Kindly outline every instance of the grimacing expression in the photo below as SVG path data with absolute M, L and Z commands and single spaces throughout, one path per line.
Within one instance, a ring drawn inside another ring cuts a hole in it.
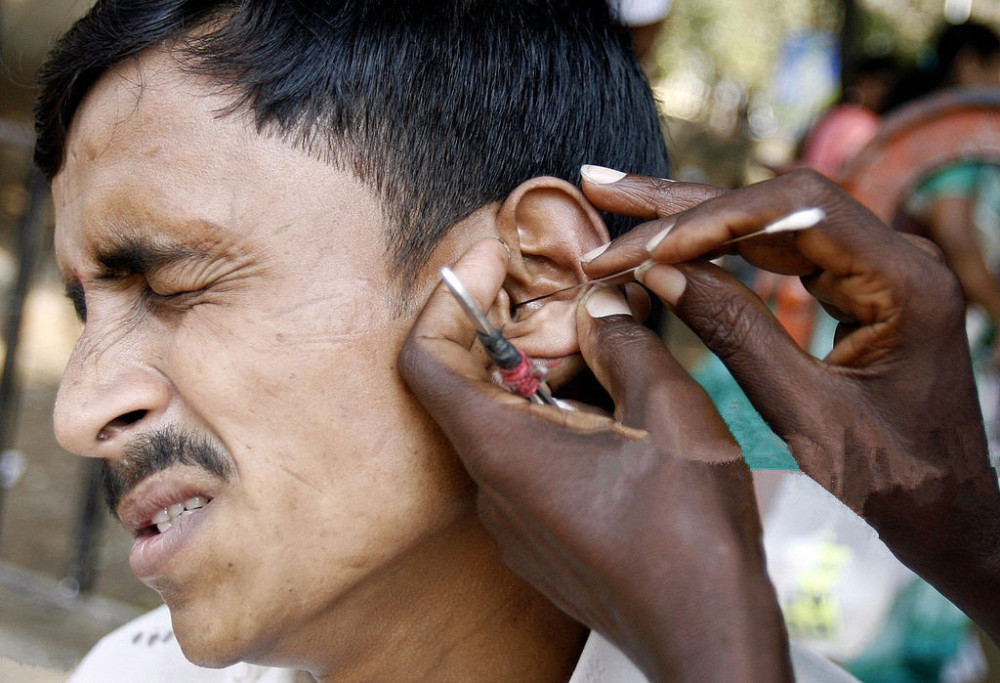
M 308 654 L 302 635 L 329 622 L 345 635 L 363 627 L 370 635 L 413 607 L 405 596 L 433 596 L 445 570 L 421 571 L 443 553 L 458 557 L 457 537 L 468 534 L 473 512 L 471 486 L 435 429 L 407 391 L 395 370 L 396 354 L 412 320 L 394 313 L 399 293 L 392 285 L 383 218 L 377 198 L 349 173 L 332 167 L 273 137 L 260 136 L 242 113 L 220 115 L 231 103 L 198 78 L 182 72 L 171 55 L 160 50 L 119 65 L 90 91 L 72 123 L 64 166 L 54 180 L 57 256 L 64 276 L 85 302 L 86 325 L 66 371 L 55 409 L 56 436 L 69 451 L 105 460 L 125 473 L 142 463 L 142 440 L 167 433 L 214 450 L 223 462 L 222 471 L 207 470 L 197 458 L 174 464 L 124 490 L 117 514 L 139 537 L 130 560 L 138 577 L 161 593 L 170 607 L 178 639 L 193 661 L 218 665 L 244 658 L 279 664 Z M 158 510 L 190 500 L 206 504 L 157 535 L 153 521 Z

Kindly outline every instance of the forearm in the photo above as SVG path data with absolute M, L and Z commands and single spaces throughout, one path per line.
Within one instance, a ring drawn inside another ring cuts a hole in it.
M 865 511 L 865 516 L 879 532 L 880 537 L 900 560 L 958 606 L 996 642 L 1000 643 L 1000 495 L 994 475 L 991 480 L 970 481 L 948 492 L 940 502 L 924 505 L 915 513 L 905 514 L 906 510 L 914 510 L 912 504 L 905 504 L 885 498 Z
M 710 600 L 705 596 L 699 597 L 704 603 L 719 602 L 720 593 L 730 593 L 724 608 L 718 608 L 713 612 L 703 609 L 698 613 L 680 618 L 676 616 L 643 635 L 638 633 L 630 654 L 652 681 L 717 681 L 734 680 L 757 681 L 793 681 L 788 649 L 787 633 L 772 584 L 764 573 L 750 579 L 745 574 L 739 577 L 718 578 Z
M 686 511 L 644 526 L 653 533 L 639 535 L 632 552 L 637 558 L 636 567 L 657 568 L 635 573 L 654 577 L 653 582 L 635 583 L 622 603 L 633 607 L 624 625 L 625 649 L 652 680 L 791 680 L 787 634 L 773 584 L 767 574 L 759 520 L 745 464 L 741 461 L 729 463 L 685 463 L 669 472 L 671 482 L 660 487 L 660 495 L 687 499 L 676 509 Z

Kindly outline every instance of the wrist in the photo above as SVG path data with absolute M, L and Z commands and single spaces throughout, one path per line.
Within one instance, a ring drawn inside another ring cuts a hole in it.
M 652 680 L 711 680 L 741 678 L 749 671 L 761 679 L 782 678 L 776 674 L 790 673 L 787 636 L 774 588 L 767 574 L 761 538 L 762 533 L 749 474 L 743 459 L 711 462 L 671 458 L 644 475 L 642 485 L 631 490 L 630 509 L 641 512 L 628 527 L 619 529 L 620 537 L 629 541 L 618 549 L 629 561 L 620 563 L 608 602 L 616 606 L 606 632 Z M 641 514 L 654 509 L 655 515 Z
M 991 474 L 988 481 L 966 481 L 932 503 L 904 506 L 893 500 L 880 501 L 870 512 L 866 507 L 865 517 L 878 532 L 881 539 L 902 562 L 933 586 L 962 610 L 1000 643 L 1000 499 L 995 476 Z
M 664 610 L 654 610 L 642 632 L 634 633 L 627 651 L 652 681 L 665 680 L 791 680 L 787 633 L 772 583 L 764 571 L 749 571 L 745 565 L 726 572 L 719 567 L 702 572 L 701 590 L 691 590 L 691 603 L 677 607 L 664 619 Z

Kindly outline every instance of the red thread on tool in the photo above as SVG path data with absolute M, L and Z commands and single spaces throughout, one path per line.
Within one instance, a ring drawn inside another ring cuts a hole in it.
M 521 362 L 515 368 L 508 370 L 498 367 L 504 385 L 517 394 L 526 398 L 530 397 L 536 393 L 541 383 L 538 371 L 530 358 L 520 350 Z

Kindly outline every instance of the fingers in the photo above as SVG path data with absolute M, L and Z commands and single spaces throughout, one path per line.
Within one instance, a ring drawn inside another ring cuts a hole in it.
M 625 426 L 648 430 L 660 449 L 686 458 L 715 461 L 739 459 L 738 449 L 708 396 L 668 351 L 654 333 L 638 324 L 630 314 L 626 302 L 615 287 L 601 286 L 595 288 L 583 301 L 578 310 L 577 322 L 582 354 L 598 379 L 614 400 L 617 416 Z
M 819 174 L 808 170 L 800 170 L 779 178 L 745 187 L 698 206 L 677 217 L 676 226 L 658 241 L 648 244 L 650 257 L 661 263 L 678 263 L 692 260 L 716 252 L 727 242 L 742 238 L 791 218 L 809 214 L 822 217 L 819 223 L 806 222 L 813 229 L 751 238 L 737 243 L 740 254 L 750 262 L 768 270 L 787 274 L 806 275 L 822 270 L 844 273 L 862 268 L 883 269 L 898 248 L 907 248 L 906 242 L 855 201 Z
M 399 372 L 432 415 L 448 407 L 457 395 L 468 389 L 459 378 L 483 380 L 488 378 L 484 364 L 469 352 L 475 341 L 475 331 L 457 301 L 443 283 L 439 283 L 416 321 L 401 350 L 398 360 Z M 475 244 L 451 269 L 485 312 L 496 298 L 506 275 L 507 252 L 498 240 L 488 239 Z
M 819 223 L 803 231 L 755 237 L 733 244 L 748 261 L 768 271 L 805 276 L 811 292 L 837 313 L 839 319 L 867 324 L 880 323 L 895 318 L 903 306 L 909 307 L 905 323 L 913 328 L 925 323 L 942 296 L 932 291 L 943 269 L 935 257 L 927 250 L 889 229 L 867 210 L 820 175 L 805 169 L 772 180 L 733 191 L 702 203 L 673 217 L 673 227 L 649 240 L 645 246 L 649 258 L 664 264 L 689 262 L 718 252 L 727 242 L 744 237 L 792 217 L 823 216 Z M 588 275 L 605 268 L 605 258 L 617 258 L 614 245 L 586 265 Z M 642 254 L 630 253 L 630 262 L 640 262 Z M 910 296 L 915 291 L 922 292 L 920 298 Z M 859 358 L 854 352 L 848 357 Z
M 710 185 L 680 182 L 672 180 L 625 174 L 619 171 L 588 165 L 581 168 L 582 188 L 586 196 L 596 207 L 614 213 L 649 220 L 665 218 L 725 193 L 725 190 Z
M 483 311 L 488 311 L 496 299 L 506 277 L 508 256 L 503 244 L 495 239 L 484 239 L 472 246 L 451 268 L 454 273 Z M 411 331 L 411 337 L 446 340 L 467 349 L 475 338 L 475 330 L 456 299 L 443 283 L 439 283 L 433 292 Z
M 596 254 L 584 264 L 584 271 L 592 278 L 601 276 L 638 265 L 649 257 L 646 248 L 648 241 L 673 224 L 674 215 L 724 193 L 722 189 L 707 185 L 681 182 L 635 175 L 627 175 L 617 171 L 594 166 L 584 166 L 581 170 L 582 188 L 589 201 L 599 208 L 613 213 L 650 220 L 612 242 L 596 259 Z
M 672 310 L 725 363 L 757 409 L 780 435 L 800 431 L 800 423 L 809 421 L 809 410 L 815 411 L 815 396 L 829 397 L 823 388 L 829 380 L 822 365 L 799 348 L 756 295 L 724 270 L 708 262 L 692 262 L 673 266 L 656 265 L 640 274 L 644 285 L 671 305 Z
M 476 346 L 474 329 L 450 291 L 441 283 L 435 290 L 414 325 L 399 355 L 398 364 L 400 373 L 424 407 L 443 429 L 468 469 L 481 485 L 497 487 L 500 482 L 528 480 L 537 469 L 538 452 L 551 453 L 565 442 L 567 431 L 582 436 L 604 431 L 628 438 L 636 438 L 619 429 L 608 417 L 587 412 L 563 411 L 552 407 L 532 404 L 492 383 L 481 359 L 469 351 Z M 506 275 L 507 256 L 502 244 L 490 238 L 474 245 L 451 269 L 483 310 L 487 310 L 496 298 Z

